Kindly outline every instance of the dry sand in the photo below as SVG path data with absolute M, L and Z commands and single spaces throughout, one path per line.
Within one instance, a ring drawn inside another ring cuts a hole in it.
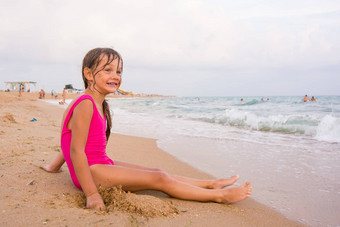
M 82 208 L 83 202 L 80 190 L 73 186 L 66 165 L 62 167 L 62 173 L 48 173 L 38 168 L 52 160 L 60 149 L 59 141 L 60 137 L 60 125 L 63 109 L 38 100 L 36 93 L 23 93 L 22 97 L 18 97 L 18 93 L 10 93 L 0 92 L 0 226 L 160 226 L 300 226 L 302 225 L 287 219 L 280 214 L 250 199 L 231 205 L 185 201 L 171 198 L 161 192 L 147 191 L 136 193 L 125 193 L 117 189 L 111 189 L 103 192 L 111 205 L 110 212 L 102 213 Z M 113 159 L 126 161 L 163 169 L 173 174 L 205 179 L 213 179 L 210 175 L 201 172 L 159 149 L 156 145 L 156 141 L 151 139 L 112 134 L 108 144 L 108 155 Z M 31 122 L 34 117 L 38 121 Z M 252 193 L 256 193 L 255 187 Z

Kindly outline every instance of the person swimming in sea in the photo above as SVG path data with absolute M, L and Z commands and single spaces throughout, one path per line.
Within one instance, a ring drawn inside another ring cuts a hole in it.
M 302 100 L 305 102 L 309 101 L 309 98 L 306 94 Z

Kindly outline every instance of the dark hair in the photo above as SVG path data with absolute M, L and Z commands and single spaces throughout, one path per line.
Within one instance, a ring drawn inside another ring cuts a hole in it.
M 100 62 L 105 56 L 107 57 L 107 61 L 103 67 L 96 72 L 93 76 L 95 78 L 96 74 L 101 71 L 114 60 L 118 58 L 118 67 L 120 64 L 123 70 L 123 61 L 119 53 L 114 50 L 110 48 L 96 48 L 91 50 L 85 55 L 85 56 L 83 60 L 82 69 L 82 74 L 85 90 L 88 86 L 88 82 L 84 74 L 84 68 L 88 68 L 92 70 L 92 72 L 95 72 Z M 109 106 L 107 100 L 104 100 L 103 104 L 102 105 L 104 114 L 105 114 L 107 122 L 106 137 L 107 141 L 109 139 L 111 131 L 112 125 L 112 121 Z M 119 82 L 118 87 L 121 86 Z M 95 84 L 95 79 L 94 81 L 94 86 Z

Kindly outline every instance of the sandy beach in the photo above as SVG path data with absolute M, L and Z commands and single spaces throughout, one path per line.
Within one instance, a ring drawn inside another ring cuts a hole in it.
M 62 168 L 62 173 L 48 173 L 39 168 L 51 161 L 60 150 L 60 125 L 63 109 L 37 99 L 39 94 L 33 93 L 23 93 L 22 97 L 18 97 L 18 93 L 0 92 L 0 179 L 1 185 L 0 198 L 0 226 L 123 226 L 302 226 L 301 224 L 291 221 L 275 211 L 255 201 L 250 198 L 238 203 L 230 205 L 225 205 L 214 203 L 204 203 L 174 199 L 162 193 L 153 191 L 145 191 L 133 194 L 137 199 L 139 204 L 145 202 L 141 209 L 158 209 L 154 204 L 169 204 L 177 210 L 164 215 L 144 216 L 132 210 L 127 211 L 115 210 L 109 213 L 102 214 L 95 211 L 83 209 L 76 204 L 75 196 L 81 192 L 72 184 L 66 164 Z M 115 134 L 111 134 L 107 149 L 108 155 L 113 159 L 126 161 L 163 169 L 172 174 L 204 179 L 213 179 L 211 176 L 196 169 L 168 154 L 157 147 L 156 140 Z M 69 93 L 67 99 L 72 98 Z M 31 121 L 34 117 L 37 121 Z

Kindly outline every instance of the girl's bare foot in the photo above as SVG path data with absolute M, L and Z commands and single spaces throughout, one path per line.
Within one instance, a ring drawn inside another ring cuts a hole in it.
M 46 166 L 40 166 L 40 168 L 47 172 L 52 173 L 58 173 L 62 171 L 59 167 L 59 169 L 53 168 L 49 165 L 44 165 Z
M 222 197 L 219 202 L 227 204 L 238 202 L 247 198 L 250 197 L 250 196 L 252 192 L 252 188 L 250 182 L 249 182 L 237 187 L 225 189 L 222 190 Z
M 234 175 L 236 176 L 233 176 L 229 178 L 225 179 L 221 179 L 215 180 L 212 182 L 211 186 L 207 187 L 210 189 L 221 189 L 227 186 L 233 185 L 239 178 L 239 175 Z

